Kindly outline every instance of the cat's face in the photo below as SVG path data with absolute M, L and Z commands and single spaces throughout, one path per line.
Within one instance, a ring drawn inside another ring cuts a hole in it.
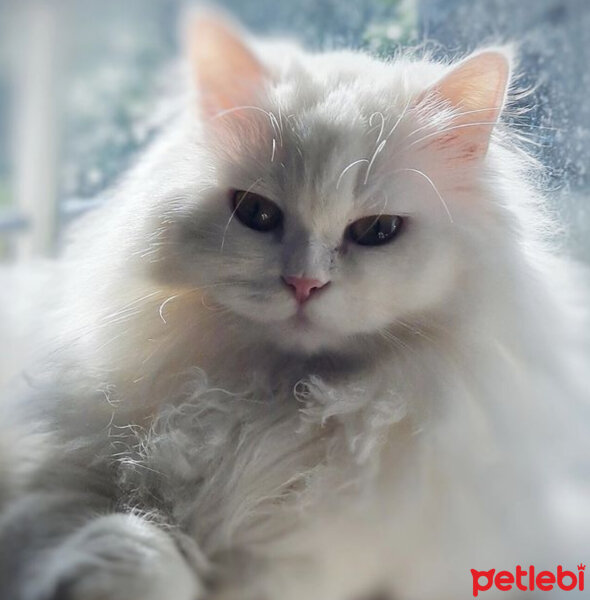
M 427 92 L 423 81 L 434 81 L 432 66 L 385 65 L 352 54 L 308 60 L 306 71 L 299 64 L 255 92 L 256 101 L 233 101 L 225 112 L 215 112 L 204 133 L 212 182 L 180 210 L 183 271 L 189 285 L 200 286 L 214 303 L 245 319 L 257 333 L 290 350 L 309 352 L 344 347 L 360 336 L 391 338 L 393 328 L 409 326 L 413 318 L 439 306 L 451 293 L 461 269 L 461 223 L 453 216 L 453 201 L 462 194 L 487 147 L 488 130 L 468 138 L 436 133 L 455 125 L 448 113 L 418 99 Z

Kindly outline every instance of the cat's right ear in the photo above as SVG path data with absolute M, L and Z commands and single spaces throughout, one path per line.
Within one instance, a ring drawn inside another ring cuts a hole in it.
M 200 113 L 206 118 L 213 118 L 235 109 L 236 115 L 244 107 L 257 106 L 269 74 L 232 24 L 214 12 L 200 12 L 192 15 L 188 22 L 186 33 L 189 56 L 192 73 L 198 91 Z

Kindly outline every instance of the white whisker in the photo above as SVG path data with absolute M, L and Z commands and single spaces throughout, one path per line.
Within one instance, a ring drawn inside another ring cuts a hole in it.
M 418 169 L 408 168 L 402 168 L 393 172 L 411 172 L 419 175 L 425 179 L 430 185 L 435 192 L 444 208 L 448 216 L 450 222 L 453 223 L 454 221 L 452 215 L 446 202 L 440 193 L 438 189 L 431 178 L 427 174 L 422 171 Z
M 234 107 L 221 111 L 213 116 L 210 120 L 215 120 L 241 110 L 253 110 L 261 112 L 267 116 L 269 116 L 268 111 L 256 106 L 244 105 L 235 107 Z
M 395 131 L 406 114 L 408 110 L 412 100 L 412 98 L 410 98 L 406 104 L 402 112 L 399 116 L 387 135 L 385 139 L 388 140 Z
M 368 164 L 366 174 L 364 179 L 363 184 L 366 185 L 370 174 L 371 169 L 376 159 L 378 154 L 381 152 L 387 141 L 388 140 L 384 140 L 379 143 L 371 159 Z
M 232 212 L 224 229 L 222 240 L 220 248 L 220 252 L 223 252 L 226 235 L 229 227 L 233 219 L 236 212 L 240 205 L 243 200 L 247 195 L 263 178 L 259 178 L 254 181 L 250 187 L 246 190 L 241 199 Z
M 378 138 L 377 136 L 376 144 L 379 144 L 380 141 L 384 130 L 385 124 L 385 118 L 382 112 L 375 112 L 373 113 L 372 113 L 369 119 L 369 125 L 372 129 L 373 125 L 373 120 L 377 115 L 380 116 L 381 120 L 380 128 Z
M 487 112 L 491 110 L 501 110 L 502 107 L 489 107 L 487 108 L 477 109 L 455 113 L 449 115 L 450 120 L 453 121 L 460 117 L 467 116 L 465 115 L 475 114 L 483 112 Z M 409 138 L 415 134 L 428 128 L 432 126 L 431 122 L 424 125 L 413 130 L 406 138 Z
M 407 149 L 430 138 L 445 134 L 453 130 L 466 128 L 480 126 L 484 126 L 488 125 L 492 126 L 497 125 L 498 121 L 482 121 L 480 122 L 476 122 L 464 124 L 461 124 L 441 129 L 426 135 L 410 143 L 407 147 Z
M 272 112 L 268 112 L 267 115 L 268 114 L 272 127 L 279 139 L 280 146 L 283 147 L 283 139 L 281 127 L 276 117 Z
M 336 191 L 339 188 L 341 181 L 343 177 L 347 172 L 350 169 L 356 165 L 364 162 L 369 163 L 369 159 L 364 158 L 353 161 L 346 167 L 345 167 L 339 176 L 336 185 Z
M 159 308 L 159 314 L 160 318 L 164 324 L 168 324 L 164 316 L 163 312 L 167 304 L 177 298 L 178 298 L 179 294 L 174 294 L 176 295 L 171 296 L 168 298 L 163 302 L 161 304 Z

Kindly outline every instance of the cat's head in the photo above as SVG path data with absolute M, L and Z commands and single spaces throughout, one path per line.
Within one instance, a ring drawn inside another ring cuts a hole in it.
M 482 205 L 476 200 L 489 183 L 489 142 L 505 101 L 511 65 L 504 51 L 483 51 L 451 66 L 404 60 L 385 63 L 355 52 L 306 55 L 270 45 L 254 52 L 235 31 L 214 17 L 201 17 L 194 26 L 191 58 L 198 89 L 197 109 L 200 123 L 193 168 L 200 174 L 194 188 L 177 194 L 167 205 L 160 221 L 174 242 L 174 260 L 165 262 L 183 286 L 202 288 L 210 302 L 242 318 L 255 331 L 286 349 L 307 352 L 349 345 L 364 336 L 384 336 L 450 301 L 460 283 Z M 181 157 L 185 169 L 192 159 L 187 147 Z

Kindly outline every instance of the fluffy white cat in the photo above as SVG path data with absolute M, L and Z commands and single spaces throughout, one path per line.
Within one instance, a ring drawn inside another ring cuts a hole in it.
M 451 65 L 400 57 L 386 63 L 356 51 L 312 54 L 281 44 L 251 42 L 218 17 L 203 14 L 189 26 L 190 64 L 196 86 L 179 114 L 103 206 L 79 225 L 50 283 L 52 300 L 39 335 L 39 358 L 5 404 L 5 505 L 0 523 L 0 597 L 4 600 L 195 600 L 199 599 L 306 600 L 455 600 L 472 596 L 472 569 L 514 568 L 515 564 L 575 567 L 588 543 L 581 483 L 587 463 L 588 357 L 584 301 L 573 266 L 558 257 L 548 238 L 555 226 L 529 182 L 535 167 L 500 120 L 510 86 L 511 56 L 505 49 L 486 49 Z

